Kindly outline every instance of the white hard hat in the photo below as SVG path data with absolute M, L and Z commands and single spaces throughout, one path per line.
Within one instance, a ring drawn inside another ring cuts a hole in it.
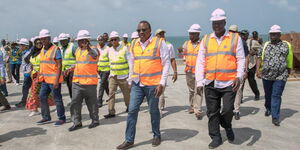
M 281 33 L 281 27 L 278 25 L 274 25 L 270 28 L 269 33 Z
M 58 37 L 58 39 L 59 41 L 68 39 L 69 38 L 67 34 L 63 33 L 61 33 Z
M 25 38 L 21 38 L 18 42 L 18 44 L 22 45 L 26 45 L 29 46 L 29 41 Z
M 70 34 L 67 34 L 66 32 L 66 37 L 69 38 L 70 38 Z
M 114 31 L 112 31 L 109 36 L 109 38 L 118 37 L 119 37 L 119 36 L 118 32 Z
M 75 40 L 89 39 L 91 38 L 90 33 L 86 30 L 80 30 L 77 35 L 76 39 Z
M 138 32 L 134 31 L 136 32 L 134 32 L 131 34 L 131 38 L 139 38 Z
M 123 33 L 123 38 L 128 38 L 128 34 L 126 32 L 124 35 Z
M 238 26 L 236 25 L 230 25 L 229 29 L 230 31 L 234 31 L 237 32 L 238 30 Z
M 163 32 L 165 33 L 166 31 L 162 29 L 157 29 L 155 33 L 155 35 L 160 33 Z
M 201 32 L 201 28 L 199 24 L 194 24 L 192 25 L 191 25 L 188 31 L 189 32 L 193 32 L 200 33 Z
M 54 37 L 52 42 L 54 43 L 58 43 L 59 41 L 58 42 L 58 37 Z
M 218 8 L 212 12 L 211 16 L 210 21 L 215 21 L 226 20 L 227 16 L 226 18 L 226 14 L 225 11 L 222 9 Z
M 42 29 L 39 33 L 39 38 L 50 37 L 51 37 L 50 32 L 48 29 Z

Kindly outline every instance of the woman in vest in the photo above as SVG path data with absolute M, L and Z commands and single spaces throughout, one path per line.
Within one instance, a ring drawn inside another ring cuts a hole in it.
M 15 80 L 16 85 L 19 85 L 20 73 L 21 59 L 22 51 L 20 51 L 17 47 L 17 43 L 12 43 L 11 47 L 12 49 L 9 54 L 9 59 L 11 72 Z
M 40 93 L 41 83 L 38 82 L 38 73 L 39 69 L 40 55 L 39 55 L 42 48 L 42 44 L 39 38 L 35 38 L 37 39 L 34 39 L 34 46 L 32 50 L 30 55 L 27 57 L 30 57 L 30 63 L 32 67 L 31 77 L 32 79 L 32 84 L 31 89 L 28 96 L 26 103 L 26 109 L 30 111 L 32 112 L 28 115 L 30 116 L 33 116 L 38 114 L 38 107 L 40 106 L 39 91 Z M 51 106 L 55 105 L 51 93 L 48 99 L 48 101 L 49 105 Z

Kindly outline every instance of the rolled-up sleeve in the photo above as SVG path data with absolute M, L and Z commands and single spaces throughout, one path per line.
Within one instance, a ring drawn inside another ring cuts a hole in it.
M 205 48 L 203 44 L 204 44 L 202 39 L 198 53 L 197 60 L 196 59 L 195 75 L 196 83 L 197 87 L 204 86 L 205 81 L 204 76 L 204 71 L 205 55 Z
M 169 75 L 170 61 L 170 54 L 167 46 L 165 42 L 166 41 L 162 41 L 160 48 L 160 53 L 163 69 L 162 76 L 160 82 L 161 85 L 165 86 L 167 81 L 168 73 Z

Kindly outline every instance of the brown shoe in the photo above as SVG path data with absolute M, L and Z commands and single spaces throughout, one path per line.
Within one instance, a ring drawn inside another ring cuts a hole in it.
M 6 106 L 4 106 L 4 107 L 0 109 L 0 111 L 4 111 L 9 110 L 12 108 L 8 105 Z
M 12 83 L 12 80 L 10 80 L 5 83 Z
M 124 141 L 124 142 L 116 148 L 119 150 L 125 150 L 130 148 L 133 147 L 134 143 L 135 142 L 130 142 Z
M 198 112 L 196 113 L 195 114 L 196 118 L 199 120 L 201 120 L 203 116 L 203 112 Z
M 152 146 L 155 147 L 161 144 L 161 138 L 155 137 L 152 139 Z
M 193 110 L 192 108 L 188 110 L 188 113 L 192 114 L 193 112 L 194 114 L 194 108 Z

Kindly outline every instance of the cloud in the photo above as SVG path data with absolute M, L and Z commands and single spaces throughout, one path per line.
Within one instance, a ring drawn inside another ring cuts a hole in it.
M 198 9 L 205 6 L 205 4 L 200 0 L 166 0 L 162 1 L 155 1 L 157 6 L 167 9 L 171 8 L 174 11 L 178 12 L 185 11 L 189 11 Z
M 289 0 L 268 0 L 270 4 L 278 6 L 279 8 L 293 12 L 298 11 L 299 9 L 297 6 L 293 5 L 290 4 Z

